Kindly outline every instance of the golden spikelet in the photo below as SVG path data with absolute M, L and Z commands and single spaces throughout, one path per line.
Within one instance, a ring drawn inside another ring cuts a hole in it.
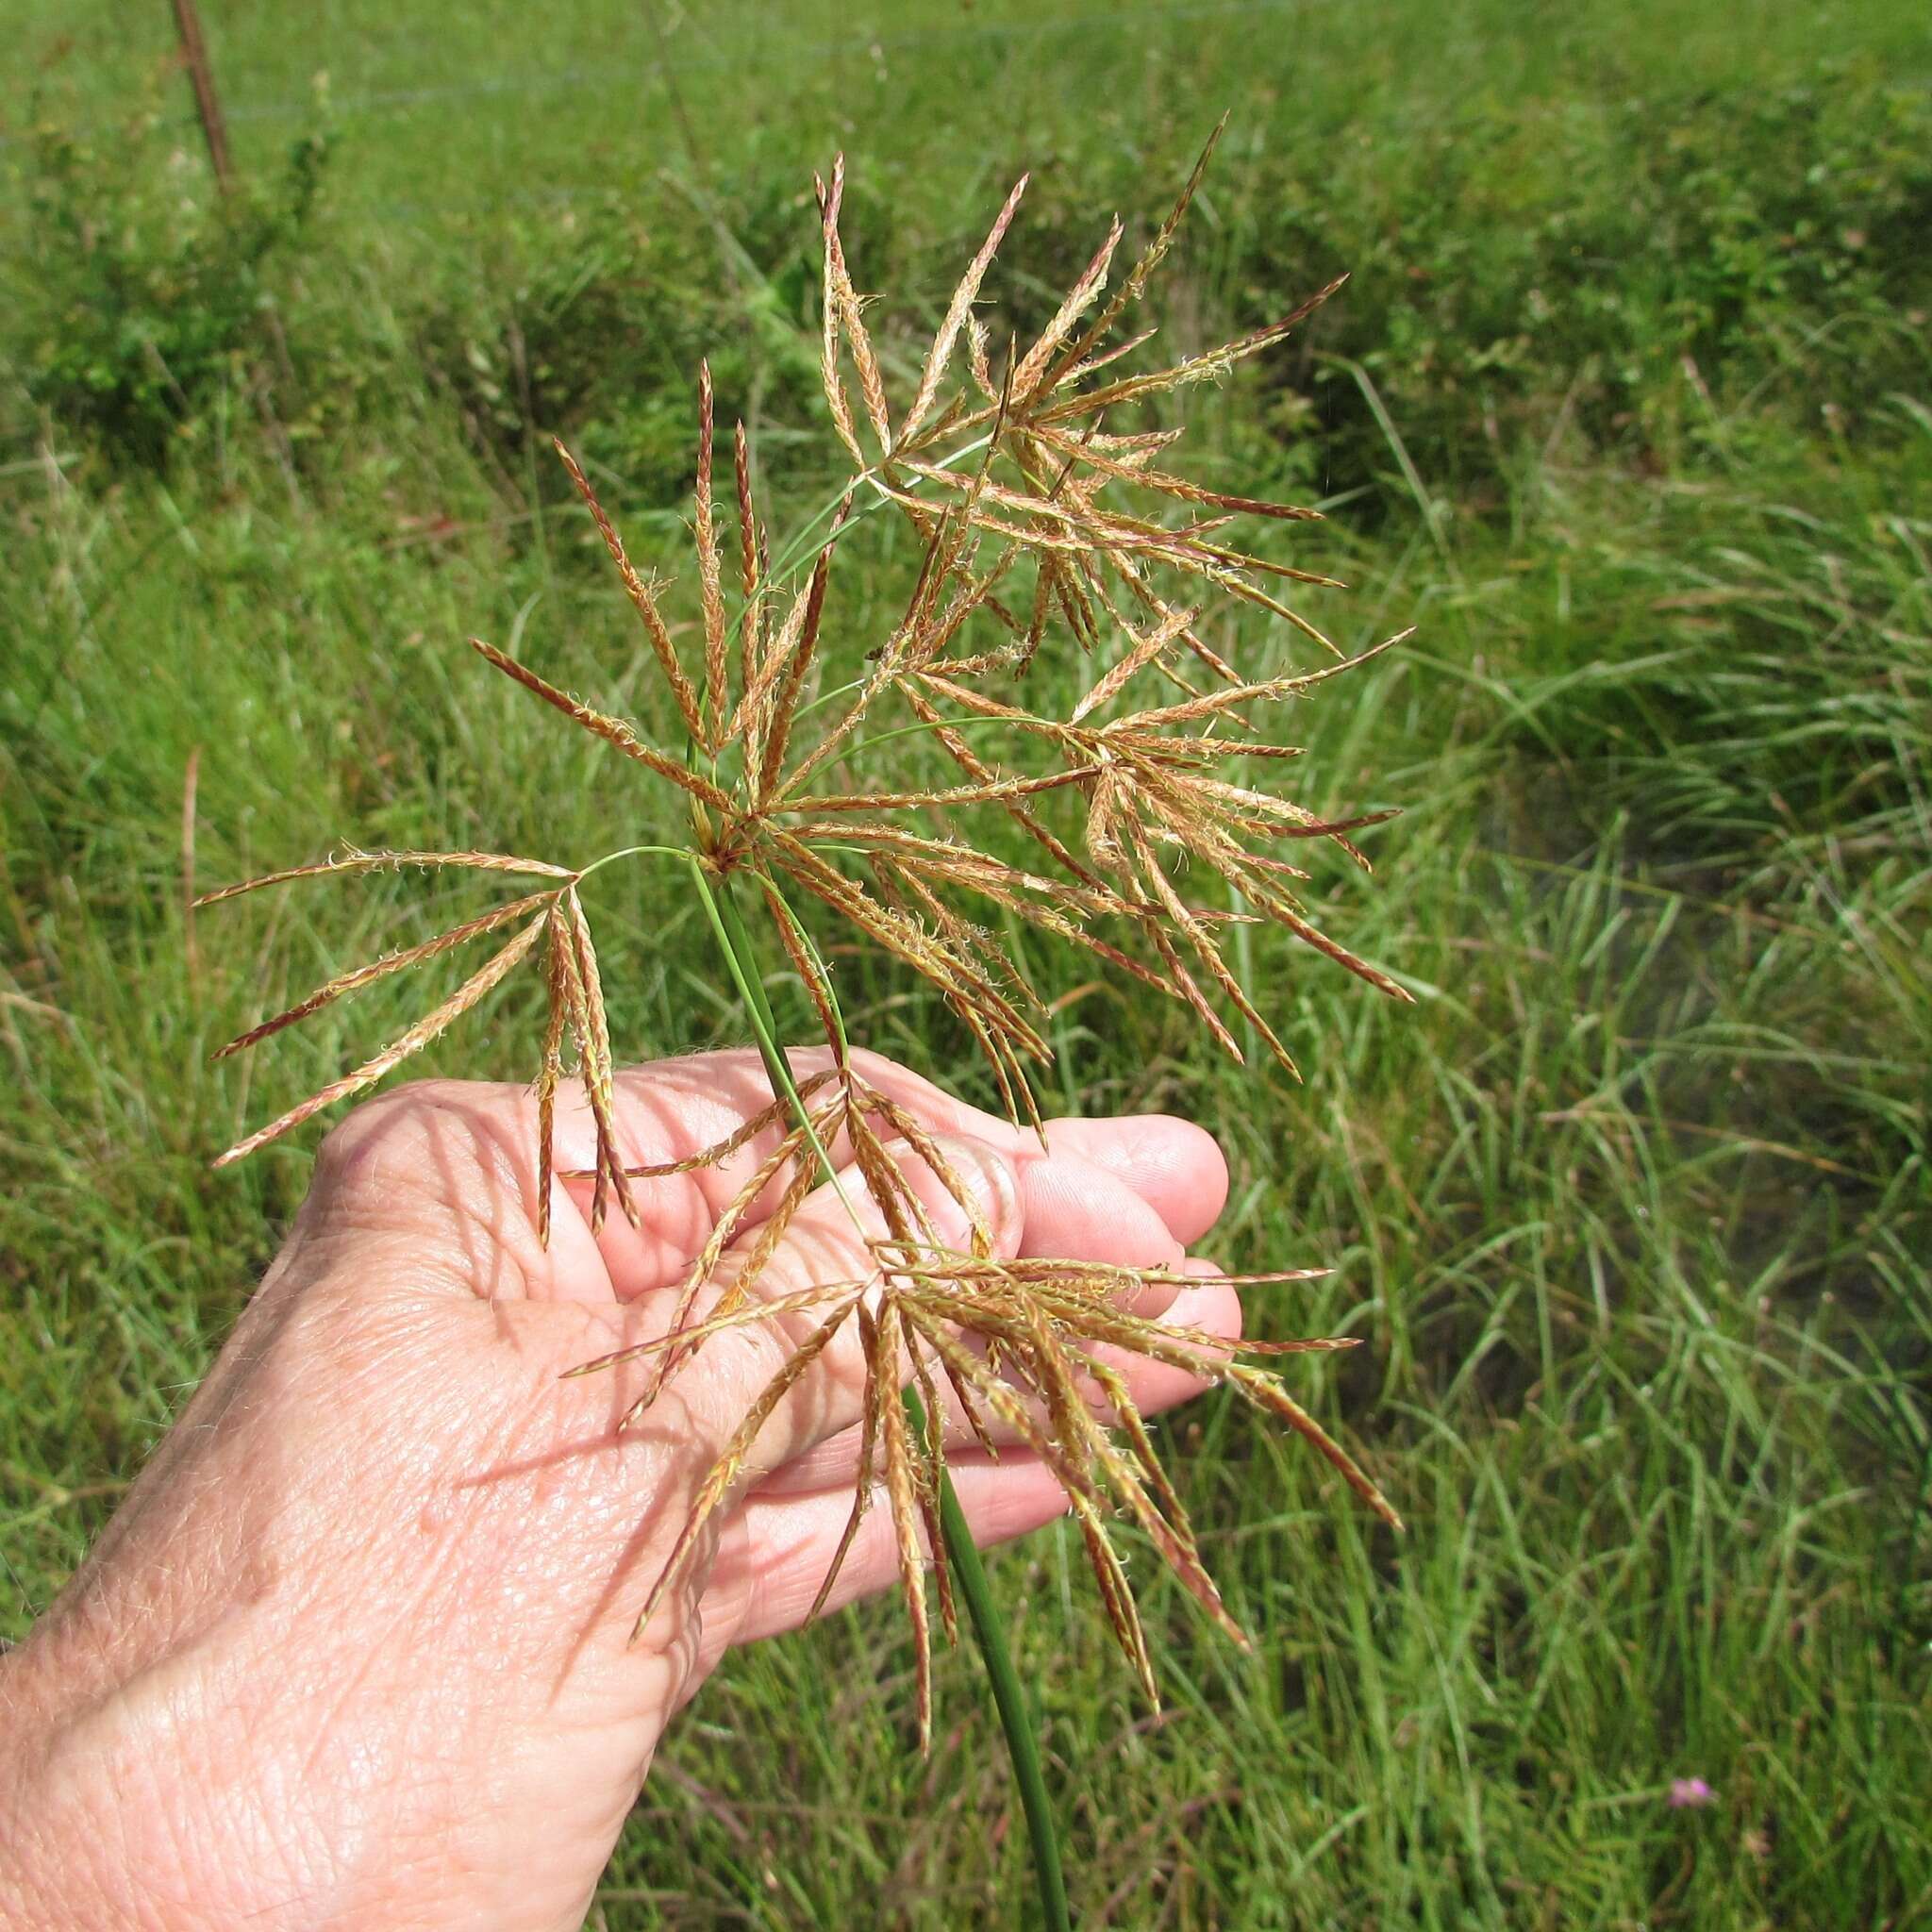
M 580 1069 L 596 1127 L 598 1170 L 591 1223 L 593 1233 L 601 1226 L 607 1182 L 633 1227 L 641 1224 L 625 1169 L 618 1155 L 615 1118 L 614 1066 L 597 957 L 575 885 L 562 892 L 559 915 L 567 930 L 563 958 L 568 1018 L 577 1044 Z
M 635 570 L 619 537 L 584 474 L 567 448 L 558 441 L 554 444 L 608 550 L 627 594 L 644 626 L 666 684 L 693 742 L 706 742 L 697 692 L 684 672 L 652 591 Z M 498 668 L 509 669 L 506 660 Z
M 986 275 L 1014 216 L 1027 186 L 1029 177 L 1022 175 L 1008 196 L 988 235 L 955 291 L 926 358 L 916 392 L 902 423 L 901 439 L 910 438 L 922 426 L 936 398 L 960 332 L 971 318 L 973 307 Z
M 548 1246 L 552 1221 L 555 1098 L 562 1074 L 562 1046 L 569 1008 L 567 951 L 570 941 L 558 907 L 553 902 L 546 920 L 546 983 L 548 994 L 548 1015 L 537 1089 L 539 1108 L 539 1154 L 537 1193 L 537 1217 L 540 1243 Z
M 844 175 L 843 154 L 835 157 L 830 188 L 819 185 L 824 247 L 825 285 L 858 375 L 861 397 L 873 431 L 883 451 L 891 449 L 892 436 L 882 374 L 861 311 L 861 304 L 847 271 L 839 227 Z
M 471 940 L 551 905 L 555 895 L 546 893 L 525 896 L 467 921 L 429 940 L 339 975 L 321 986 L 293 1006 L 253 1027 L 217 1049 L 211 1058 L 219 1060 L 249 1047 L 310 1015 L 335 1000 L 387 976 L 423 963 Z
M 722 569 L 712 501 L 713 420 L 713 390 L 708 361 L 700 369 L 700 439 L 694 491 L 695 499 L 693 533 L 699 566 L 705 638 L 706 677 L 705 694 L 710 720 L 707 743 L 713 744 L 724 714 L 727 641 L 722 585 Z
M 445 1001 L 358 1070 L 324 1087 L 274 1122 L 249 1135 L 218 1157 L 213 1164 L 219 1168 L 239 1160 L 341 1100 L 365 1091 L 438 1037 L 447 1026 L 485 997 L 532 950 L 547 923 L 547 915 L 532 921 Z
M 742 421 L 734 426 L 734 480 L 739 520 L 741 569 L 740 578 L 742 608 L 740 630 L 740 661 L 741 684 L 750 686 L 758 659 L 762 604 L 759 541 L 750 469 L 749 442 Z
M 352 849 L 343 855 L 279 871 L 209 891 L 194 899 L 196 908 L 208 907 L 256 891 L 307 878 L 401 870 L 405 865 L 429 870 L 447 868 L 469 869 L 568 879 L 574 876 L 569 868 L 543 861 L 479 852 L 367 852 Z

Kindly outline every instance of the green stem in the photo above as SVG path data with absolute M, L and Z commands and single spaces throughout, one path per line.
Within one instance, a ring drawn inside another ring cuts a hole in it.
M 628 846 L 604 855 L 579 870 L 575 875 L 578 883 L 608 864 L 636 856 L 656 856 L 689 862 L 690 848 L 649 843 Z
M 793 569 L 813 561 L 827 545 L 830 538 L 811 543 L 812 535 L 831 518 L 841 502 L 861 483 L 872 483 L 876 495 L 855 513 L 849 521 L 856 522 L 876 511 L 894 499 L 876 480 L 880 470 L 889 466 L 884 460 L 861 470 L 827 499 L 794 536 L 774 568 L 774 578 L 782 579 Z M 993 440 L 990 433 L 960 446 L 928 467 L 947 472 L 967 457 L 983 451 Z
M 949 1474 L 941 1469 L 940 1498 L 941 1528 L 953 1576 L 966 1606 L 1004 1731 L 1026 1821 L 1045 1932 L 1072 1932 L 1057 1830 L 1045 1785 L 1033 1723 L 975 1542 Z M 810 1141 L 827 1179 L 839 1184 L 827 1153 L 818 1138 L 778 1043 L 775 1020 L 758 977 L 750 936 L 725 882 L 711 883 L 700 860 L 691 859 L 691 875 L 729 974 L 744 1000 L 774 1092 L 783 1092 Z M 924 1434 L 926 1415 L 915 1390 L 908 1385 L 901 1393 L 915 1436 Z
M 1045 1786 L 1032 1718 L 1006 1641 L 1004 1626 L 991 1593 L 983 1565 L 950 1476 L 942 1474 L 940 1498 L 941 1531 L 958 1591 L 965 1601 L 1003 1727 L 1026 1823 L 1044 1924 L 1050 1932 L 1071 1932 L 1057 1826 Z M 916 1391 L 908 1387 L 903 1395 L 914 1431 L 924 1426 L 922 1407 Z

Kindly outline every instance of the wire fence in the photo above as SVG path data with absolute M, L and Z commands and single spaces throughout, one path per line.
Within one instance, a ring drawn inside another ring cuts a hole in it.
M 1211 22 L 1289 18 L 1326 0 L 1171 0 L 1008 20 L 952 20 L 817 37 L 785 31 L 754 8 L 745 39 L 719 46 L 716 17 L 693 13 L 660 21 L 662 32 L 652 34 L 647 2 L 639 10 L 636 37 L 596 63 L 480 73 L 415 84 L 252 98 L 244 89 L 221 91 L 221 117 L 231 126 L 308 122 L 341 127 L 359 121 L 403 120 L 420 109 L 459 108 L 473 103 L 625 95 L 675 108 L 679 84 L 689 76 L 783 68 L 795 71 L 985 47 L 1036 47 L 1058 41 L 1105 41 L 1128 45 L 1167 29 Z M 419 196 L 378 193 L 356 199 L 356 217 L 396 227 L 508 210 L 558 209 L 602 202 L 611 193 L 608 177 L 574 181 L 547 174 L 537 183 L 491 185 L 471 194 Z M 383 32 L 380 54 L 400 65 L 433 55 L 441 41 L 433 32 Z M 135 33 L 118 7 L 125 52 L 132 42 L 137 59 L 171 49 L 163 10 L 155 6 L 152 36 Z M 216 25 L 210 48 L 216 81 L 248 66 L 247 54 Z M 103 110 L 61 124 L 64 131 L 83 139 L 122 125 L 116 114 Z M 179 106 L 160 112 L 159 126 L 191 135 L 198 124 L 183 82 Z M 21 100 L 32 80 L 32 63 L 24 62 L 0 84 L 0 99 Z M 28 145 L 29 133 L 0 131 L 0 152 Z M 36 433 L 33 424 L 0 424 L 0 441 Z M 0 477 L 23 474 L 41 465 L 39 457 L 0 467 Z M 329 49 L 316 44 L 317 65 L 326 68 Z
M 1308 0 L 1176 0 L 1176 4 L 1114 8 L 1055 18 L 996 22 L 961 22 L 812 40 L 761 30 L 729 52 L 678 49 L 677 75 L 729 71 L 784 63 L 826 63 L 953 44 L 1031 42 L 1060 36 L 1118 36 L 1134 28 L 1227 18 L 1284 15 L 1304 9 Z M 413 87 L 382 88 L 328 96 L 327 114 L 335 122 L 398 115 L 419 107 L 460 104 L 467 101 L 583 93 L 611 93 L 642 86 L 663 90 L 668 85 L 660 71 L 629 69 L 619 59 L 575 67 L 546 73 L 501 73 Z M 307 94 L 261 100 L 224 95 L 224 116 L 231 125 L 308 118 L 316 114 L 316 97 Z M 187 108 L 164 118 L 169 125 L 192 126 L 194 116 Z M 85 135 L 108 125 L 105 116 L 76 125 L 73 131 Z M 0 134 L 0 148 L 20 144 L 22 136 Z M 425 44 L 429 36 L 412 36 L 392 44 Z

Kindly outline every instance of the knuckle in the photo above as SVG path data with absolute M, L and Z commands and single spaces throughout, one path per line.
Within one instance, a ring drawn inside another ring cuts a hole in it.
M 317 1150 L 313 1185 L 336 1200 L 353 1200 L 367 1191 L 391 1192 L 400 1175 L 419 1171 L 433 1122 L 449 1114 L 464 1083 L 429 1079 L 407 1082 L 358 1106 L 328 1131 Z

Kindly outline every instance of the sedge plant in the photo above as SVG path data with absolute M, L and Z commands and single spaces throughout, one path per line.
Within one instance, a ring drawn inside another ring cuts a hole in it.
M 954 292 L 908 396 L 895 402 L 841 243 L 841 161 L 816 186 L 823 242 L 822 384 L 850 479 L 775 563 L 741 423 L 730 444 L 731 507 L 720 517 L 712 384 L 700 370 L 694 514 L 698 649 L 680 649 L 654 581 L 637 569 L 581 467 L 557 448 L 614 563 L 682 728 L 683 743 L 661 745 L 479 639 L 482 659 L 679 799 L 688 840 L 569 862 L 477 851 L 343 853 L 208 893 L 202 905 L 287 882 L 411 867 L 480 874 L 508 893 L 438 936 L 339 975 L 221 1049 L 235 1054 L 375 982 L 487 939 L 495 948 L 455 991 L 380 1052 L 227 1150 L 229 1164 L 383 1078 L 524 968 L 542 974 L 549 1009 L 538 1070 L 537 1223 L 547 1240 L 556 1179 L 588 1181 L 593 1228 L 611 1208 L 637 1220 L 634 1181 L 725 1160 L 757 1139 L 771 1144 L 691 1261 L 663 1339 L 581 1365 L 582 1374 L 645 1354 L 657 1362 L 628 1424 L 709 1340 L 745 1324 L 812 1318 L 696 1491 L 671 1557 L 639 1608 L 639 1629 L 688 1569 L 769 1414 L 841 1330 L 857 1330 L 866 1362 L 858 1484 L 821 1605 L 870 1508 L 889 1511 L 914 1646 L 917 1730 L 932 1735 L 931 1618 L 955 1638 L 961 1599 L 987 1662 L 1031 1832 L 1046 1924 L 1068 1923 L 1051 1815 L 1022 1691 L 945 1469 L 941 1385 L 991 1452 L 994 1421 L 1027 1443 L 1065 1489 L 1112 1630 L 1150 1700 L 1157 1676 L 1112 1525 L 1136 1525 L 1217 1625 L 1241 1641 L 1123 1376 L 1095 1351 L 1126 1351 L 1224 1386 L 1303 1438 L 1389 1523 L 1395 1511 L 1275 1373 L 1243 1358 L 1348 1347 L 1341 1339 L 1228 1342 L 1133 1312 L 1167 1272 L 996 1254 L 972 1194 L 915 1117 L 863 1077 L 816 922 L 915 974 L 975 1041 L 1011 1119 L 1039 1125 L 1032 1083 L 1050 1058 L 1047 993 L 1011 937 L 1028 928 L 1182 1003 L 1222 1050 L 1241 1060 L 1245 1036 L 1292 1073 L 1291 1055 L 1226 956 L 1241 924 L 1269 921 L 1386 994 L 1404 991 L 1322 929 L 1300 896 L 1307 841 L 1327 841 L 1368 869 L 1351 835 L 1389 814 L 1328 818 L 1228 768 L 1282 773 L 1298 751 L 1269 728 L 1284 708 L 1356 665 L 1289 598 L 1334 581 L 1241 547 L 1243 519 L 1308 520 L 1314 511 L 1204 488 L 1172 466 L 1180 428 L 1149 423 L 1148 406 L 1216 379 L 1281 341 L 1340 285 L 1324 288 L 1281 321 L 1212 351 L 1141 372 L 1136 308 L 1173 243 L 1215 143 L 1211 139 L 1166 220 L 1118 278 L 1119 220 L 1035 339 L 996 352 L 975 306 L 1027 183 L 1014 187 Z M 592 870 L 642 853 L 676 867 L 699 904 L 765 1061 L 773 1098 L 739 1133 L 672 1169 L 629 1163 L 614 1121 L 611 1008 L 581 889 Z M 860 517 L 903 517 L 919 559 L 899 617 L 846 684 L 822 677 L 840 543 Z M 798 1293 L 762 1295 L 764 1269 L 839 1140 L 845 1141 L 874 1212 L 868 1274 Z M 1258 608 L 1307 649 L 1310 669 L 1254 677 L 1208 641 L 1211 613 L 1229 603 Z M 804 986 L 829 1056 L 795 1078 L 764 995 L 757 925 Z M 555 1101 L 567 1075 L 581 1080 L 596 1127 L 593 1167 L 559 1174 L 552 1156 Z M 944 781 L 904 791 L 872 782 L 881 741 L 921 735 L 947 762 Z M 943 1242 L 898 1163 L 908 1149 L 932 1170 L 974 1229 L 963 1248 Z M 1027 670 L 1046 651 L 1076 667 L 1072 702 L 1041 710 Z M 1309 1278 L 1297 1271 L 1224 1277 L 1238 1285 Z M 775 1193 L 776 1208 L 749 1234 L 752 1205 Z M 719 1264 L 745 1231 L 728 1286 Z

